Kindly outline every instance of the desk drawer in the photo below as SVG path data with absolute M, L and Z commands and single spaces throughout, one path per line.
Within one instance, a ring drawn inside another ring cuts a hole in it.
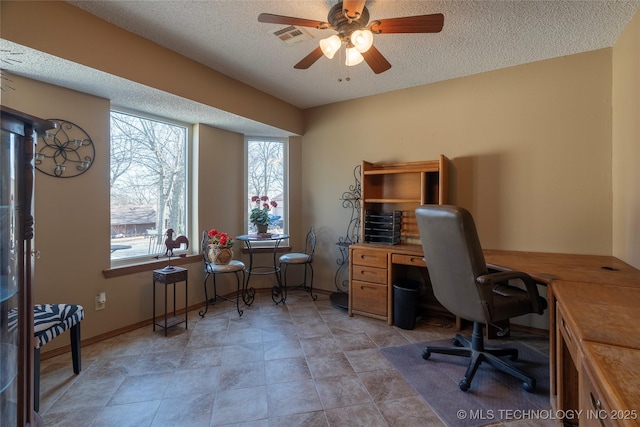
M 583 364 L 583 369 L 581 373 L 580 402 L 580 407 L 584 412 L 580 420 L 580 427 L 604 427 L 621 425 L 617 420 L 613 420 L 611 416 L 612 414 L 616 415 L 618 411 L 612 413 L 611 409 L 604 396 L 596 386 L 588 367 Z M 624 414 L 623 409 L 619 413 Z M 619 418 L 625 419 L 621 415 Z
M 595 342 L 581 341 L 581 350 L 583 357 L 580 379 L 580 409 L 585 412 L 580 421 L 580 427 L 627 426 L 639 427 L 640 423 L 638 411 L 640 407 L 640 390 L 637 385 L 640 377 L 640 349 L 623 347 Z
M 387 297 L 388 293 L 388 287 L 384 285 L 375 284 L 354 280 L 351 282 L 352 302 L 352 309 L 357 311 L 369 313 L 381 316 L 387 316 L 387 306 L 388 301 Z
M 362 281 L 381 284 L 386 286 L 387 282 L 387 269 L 383 268 L 379 268 L 357 265 L 352 265 L 352 280 Z
M 358 249 L 354 249 L 352 252 L 352 257 L 351 262 L 355 265 L 360 265 L 376 267 L 381 268 L 387 268 L 387 252 Z
M 574 332 L 568 323 L 566 318 L 563 313 L 561 305 L 557 303 L 556 316 L 556 339 L 561 337 L 570 354 L 575 366 L 579 366 L 580 360 L 580 354 L 578 350 L 579 341 Z M 558 348 L 562 348 L 559 345 Z
M 392 264 L 400 264 L 421 267 L 426 267 L 426 263 L 424 261 L 422 256 L 412 255 L 392 254 Z

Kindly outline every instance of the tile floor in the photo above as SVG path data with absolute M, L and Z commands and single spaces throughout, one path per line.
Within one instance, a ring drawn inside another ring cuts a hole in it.
M 377 348 L 453 337 L 455 332 L 452 324 L 437 318 L 421 321 L 413 331 L 389 326 L 384 322 L 360 316 L 348 317 L 345 311 L 332 306 L 327 295 L 320 294 L 315 303 L 302 292 L 291 292 L 285 305 L 274 306 L 268 293 L 258 293 L 253 306 L 244 308 L 243 316 L 239 317 L 233 305 L 227 302 L 212 307 L 203 319 L 195 311 L 189 312 L 189 330 L 180 325 L 171 328 L 166 339 L 160 327 L 154 333 L 149 326 L 82 348 L 82 372 L 77 376 L 72 374 L 70 355 L 66 354 L 42 361 L 40 413 L 46 426 L 138 427 L 149 426 L 203 427 L 229 425 L 246 426 L 444 426 L 429 406 L 379 352 Z M 520 427 L 538 425 L 524 421 L 507 424 Z M 542 349 L 549 348 L 545 337 L 537 341 Z

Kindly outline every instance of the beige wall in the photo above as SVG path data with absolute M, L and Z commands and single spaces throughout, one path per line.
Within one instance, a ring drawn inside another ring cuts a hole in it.
M 244 166 L 244 136 L 203 125 L 198 125 L 195 132 L 196 138 L 194 149 L 194 158 L 201 160 L 194 163 L 199 170 L 195 171 L 192 195 L 196 204 L 197 218 L 201 218 L 197 239 L 202 231 L 214 228 L 233 234 L 242 234 L 244 218 L 244 197 L 234 197 L 235 194 L 243 195 Z
M 103 249 L 109 247 L 109 162 L 104 160 L 109 158 L 109 101 L 12 75 L 14 90 L 3 91 L 2 104 L 42 118 L 66 119 L 82 127 L 94 141 L 96 161 L 88 171 L 78 177 L 69 179 L 54 178 L 36 171 L 34 206 L 35 210 L 35 229 L 34 248 L 41 254 L 34 264 L 34 294 L 36 303 L 60 303 L 71 301 L 93 309 L 93 295 L 102 291 L 110 291 L 102 279 L 102 270 L 109 267 L 109 253 Z M 109 322 L 98 326 L 108 311 L 91 313 L 87 331 L 91 335 L 109 330 Z M 118 299 L 109 292 L 109 298 Z
M 613 174 L 613 255 L 640 269 L 640 193 L 639 188 L 640 176 L 640 16 L 638 12 L 617 42 L 613 50 L 613 136 L 612 140 L 613 154 L 612 170 Z
M 321 235 L 318 284 L 329 290 L 337 252 L 334 242 L 344 231 L 348 217 L 337 198 L 353 183 L 352 170 L 362 160 L 378 162 L 437 159 L 440 153 L 447 155 L 452 162 L 450 202 L 469 208 L 475 216 L 484 248 L 591 254 L 612 254 L 611 127 L 611 48 L 597 51 L 539 62 L 463 78 L 312 109 L 307 112 L 307 130 L 303 138 L 303 200 L 305 217 L 318 226 Z

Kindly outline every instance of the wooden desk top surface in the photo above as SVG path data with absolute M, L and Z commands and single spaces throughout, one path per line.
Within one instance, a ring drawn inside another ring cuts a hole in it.
M 586 363 L 606 398 L 611 406 L 610 410 L 637 410 L 635 419 L 629 414 L 625 417 L 632 422 L 622 424 L 637 425 L 640 414 L 640 409 L 636 406 L 640 400 L 640 363 L 640 350 L 636 349 L 623 348 L 600 343 L 586 342 L 582 344 L 582 348 Z
M 640 270 L 636 269 L 628 264 L 612 256 L 585 255 L 550 253 L 491 250 L 484 250 L 485 260 L 490 267 L 500 270 L 508 269 L 526 272 L 539 282 L 548 284 L 555 280 L 562 280 L 609 284 L 624 286 L 640 287 Z
M 562 280 L 612 284 L 624 286 L 640 287 L 640 271 L 626 263 L 612 256 L 589 255 L 493 250 L 483 250 L 487 266 L 500 270 L 514 270 L 526 272 L 540 283 L 548 284 L 555 280 Z M 354 248 L 365 248 L 395 253 L 402 253 L 420 256 L 423 254 L 421 245 L 407 244 L 389 245 L 369 243 L 350 245 Z
M 552 285 L 554 293 L 567 321 L 573 332 L 580 341 L 591 341 L 631 348 L 640 349 L 640 335 L 638 331 L 638 319 L 640 319 L 640 287 L 619 286 L 602 284 L 565 281 L 554 281 Z

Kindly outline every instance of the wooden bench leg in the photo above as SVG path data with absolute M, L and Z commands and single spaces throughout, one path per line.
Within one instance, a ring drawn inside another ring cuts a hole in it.
M 81 370 L 81 354 L 80 337 L 81 339 L 80 323 L 78 323 L 70 328 L 71 349 L 73 370 L 74 374 L 79 374 Z M 35 412 L 39 412 L 40 384 L 40 349 L 34 349 L 34 408 Z
M 73 370 L 74 374 L 79 374 L 81 370 L 81 352 L 80 339 L 81 335 L 80 330 L 80 322 L 70 328 L 71 349 L 72 355 Z

